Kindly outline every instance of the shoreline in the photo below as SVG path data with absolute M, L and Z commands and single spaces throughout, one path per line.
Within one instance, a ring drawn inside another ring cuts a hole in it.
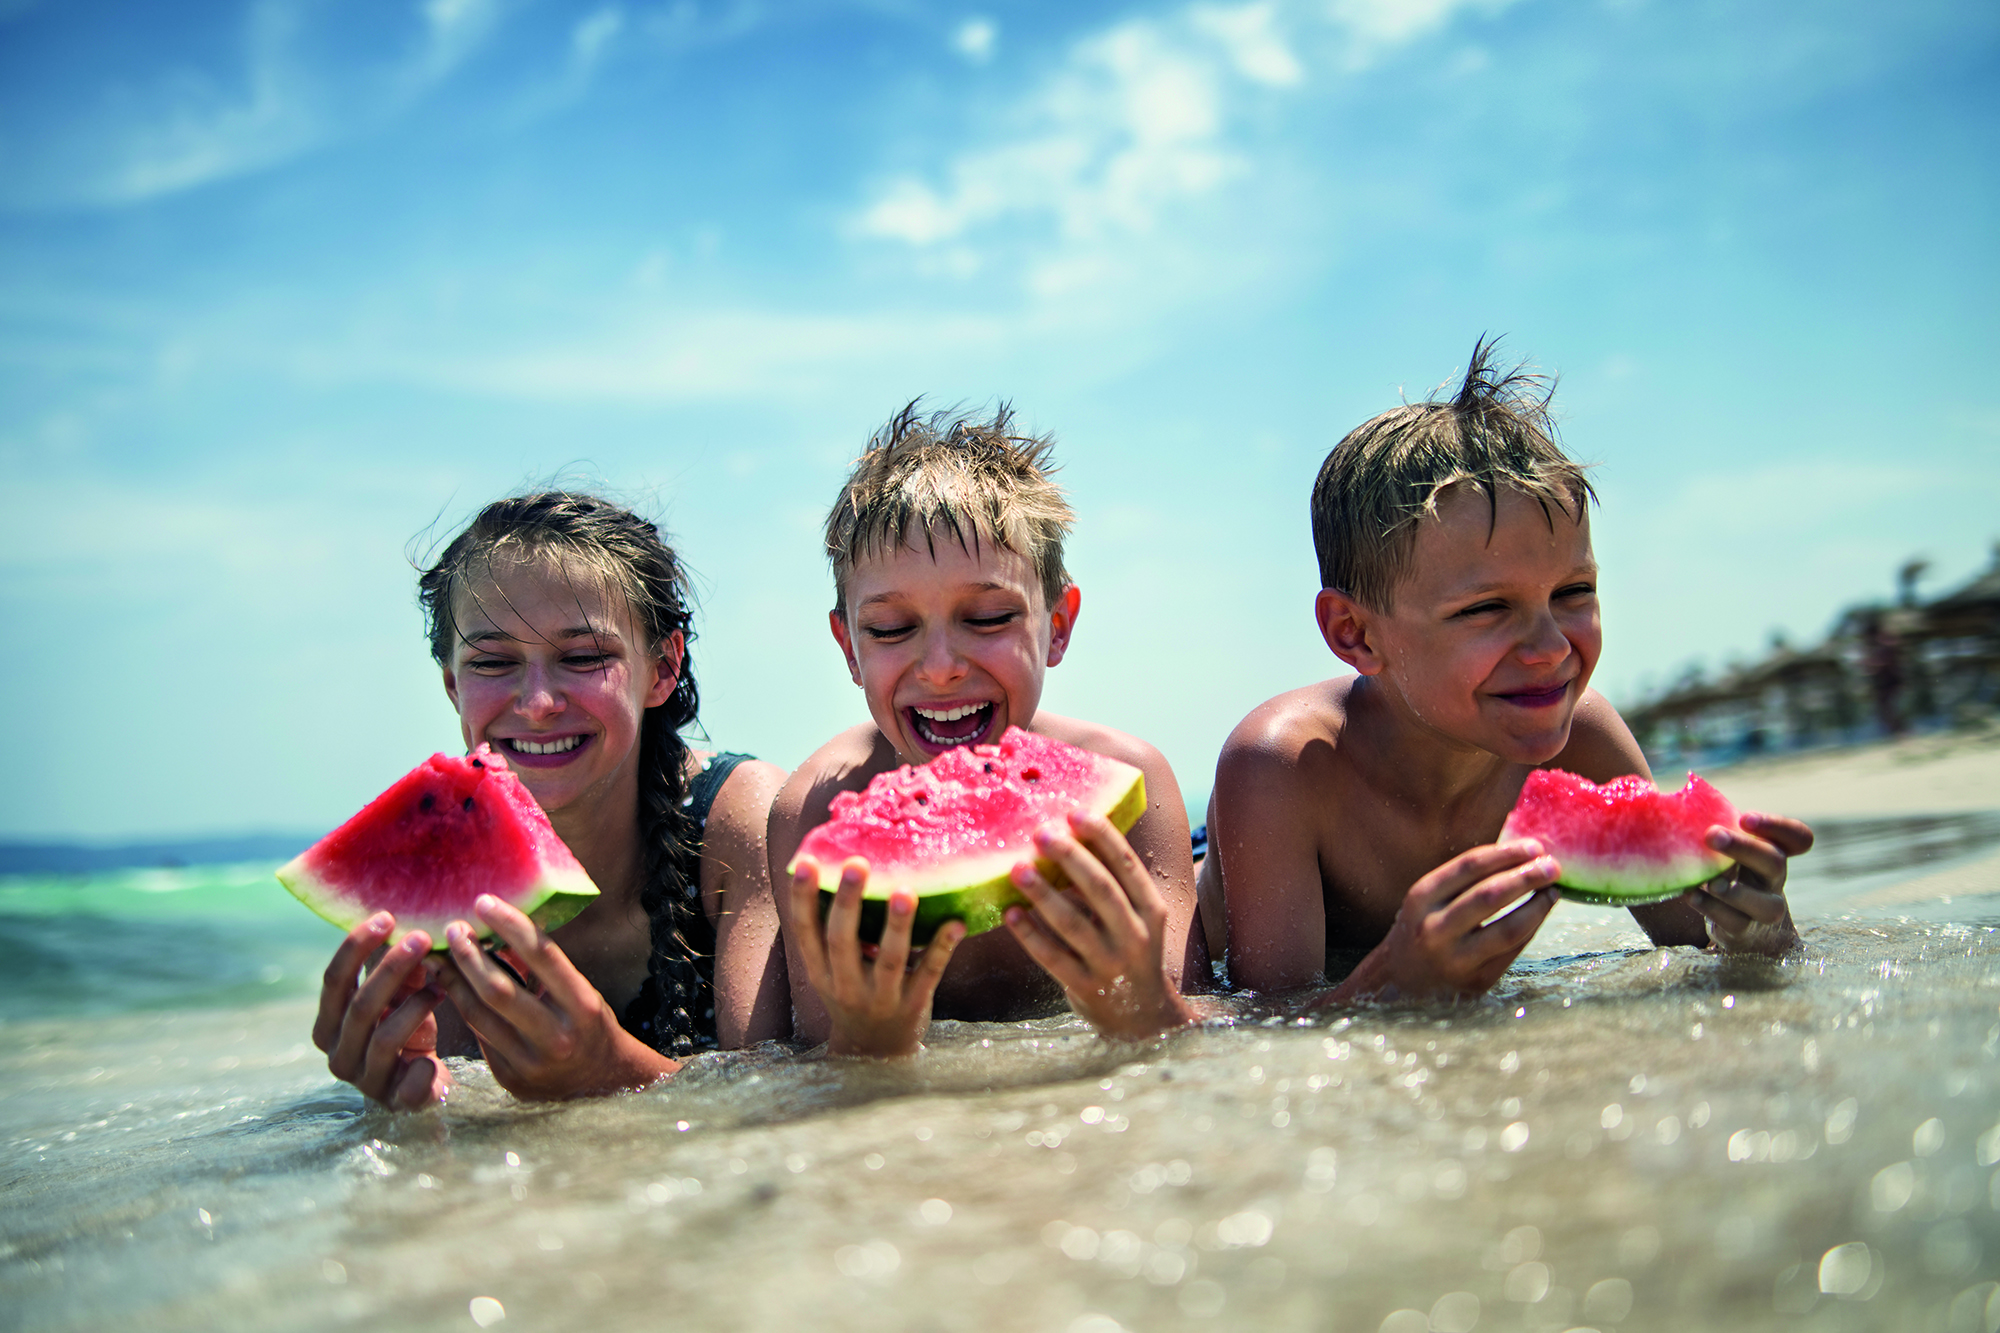
M 1934 733 L 1848 747 L 1743 761 L 1704 774 L 1740 808 L 1795 817 L 1808 821 L 2000 811 L 2000 727 L 1988 726 L 1977 729 Z M 1658 775 L 1673 783 L 1676 775 L 1668 767 Z

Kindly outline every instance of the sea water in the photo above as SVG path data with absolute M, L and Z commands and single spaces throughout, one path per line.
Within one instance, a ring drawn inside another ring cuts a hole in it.
M 1625 914 L 1565 903 L 1489 999 L 1453 1007 L 1298 1016 L 1236 1001 L 1218 1023 L 1140 1046 L 1104 1044 L 1074 1019 L 938 1026 L 922 1059 L 899 1065 L 803 1058 L 778 1047 L 703 1058 L 656 1091 L 560 1106 L 518 1104 L 471 1063 L 446 1109 L 394 1116 L 331 1079 L 308 1039 L 314 990 L 336 936 L 253 866 L 0 883 L 0 1326 L 23 1329 L 616 1328 L 907 1330 L 1275 1329 L 1447 1333 L 1481 1330 L 1880 1329 L 1994 1333 L 2000 1320 L 2000 815 L 1830 825 L 1791 883 L 1806 950 L 1783 964 L 1650 948 Z

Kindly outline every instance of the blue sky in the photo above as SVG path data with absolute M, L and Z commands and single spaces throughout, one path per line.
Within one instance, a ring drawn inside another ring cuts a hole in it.
M 1332 672 L 1313 627 L 1307 495 L 1319 459 L 1347 428 L 1451 375 L 1482 330 L 1560 374 L 1566 443 L 1597 468 L 1608 643 L 1597 683 L 1624 702 L 1686 662 L 1759 652 L 1774 628 L 1807 639 L 1921 553 L 1938 589 L 1981 569 L 2000 530 L 2000 325 L 2000 12 L 1991 5 L 1362 0 L 1236 4 L 550 3 L 510 0 L 0 3 L 0 451 L 10 519 L 0 530 L 1 679 L 17 710 L 0 837 L 101 837 L 328 826 L 457 731 L 421 642 L 406 552 L 497 494 L 552 476 L 606 486 L 662 517 L 703 579 L 697 665 L 714 738 L 789 765 L 864 711 L 823 625 L 830 591 L 814 533 L 850 456 L 900 403 L 1012 400 L 1026 424 L 1055 432 L 1080 521 L 1070 560 L 1085 592 L 1076 650 L 1051 676 L 1047 703 L 1159 743 L 1198 803 L 1228 728 L 1263 697 Z

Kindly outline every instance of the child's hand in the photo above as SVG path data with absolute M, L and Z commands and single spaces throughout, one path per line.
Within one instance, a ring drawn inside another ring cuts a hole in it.
M 857 856 L 847 860 L 823 931 L 819 919 L 820 867 L 809 857 L 801 857 L 794 875 L 787 928 L 795 934 L 811 982 L 833 1018 L 828 1052 L 837 1055 L 905 1056 L 917 1053 L 929 1023 L 933 995 L 954 950 L 965 934 L 963 922 L 949 921 L 937 931 L 914 969 L 905 971 L 911 954 L 910 937 L 915 911 L 915 897 L 902 890 L 891 895 L 883 935 L 872 960 L 866 959 L 858 937 L 861 901 L 869 870 L 866 860 Z
M 481 895 L 473 911 L 502 941 L 505 959 L 520 977 L 519 981 L 483 950 L 471 926 L 458 920 L 446 927 L 451 962 L 440 970 L 438 980 L 478 1040 L 497 1081 L 520 1099 L 556 1099 L 639 1088 L 679 1069 L 679 1063 L 649 1048 L 622 1028 L 610 1006 L 544 931 L 518 910 L 493 896 Z
M 1489 990 L 1530 940 L 1558 899 L 1551 887 L 1559 876 L 1559 865 L 1532 839 L 1472 848 L 1422 877 L 1409 891 L 1386 938 L 1328 998 L 1337 1002 L 1361 999 L 1418 999 L 1477 995 Z M 1507 905 L 1527 897 L 1528 901 L 1498 920 L 1488 920 Z
M 1799 938 L 1784 895 L 1789 858 L 1809 852 L 1815 840 L 1811 828 L 1797 819 L 1753 813 L 1741 815 L 1739 831 L 1718 825 L 1707 830 L 1707 845 L 1738 862 L 1736 867 L 1686 894 L 1684 899 L 1705 917 L 1708 937 L 1721 952 L 1745 952 L 1779 956 L 1798 946 Z
M 1156 884 L 1123 835 L 1103 817 L 1079 811 L 1070 815 L 1066 824 L 1037 831 L 1036 850 L 1063 871 L 1074 891 L 1057 890 L 1027 861 L 1013 867 L 1012 878 L 1034 905 L 1032 912 L 1015 905 L 1006 911 L 1007 923 L 1028 954 L 1062 984 L 1073 1009 L 1109 1037 L 1139 1040 L 1194 1021 L 1194 1013 L 1166 977 L 1162 956 L 1168 908 Z
M 413 932 L 382 955 L 362 982 L 359 978 L 364 962 L 379 949 L 395 927 L 392 914 L 380 911 L 351 930 L 326 969 L 312 1040 L 328 1056 L 329 1071 L 392 1109 L 413 1110 L 444 1101 L 452 1085 L 450 1074 L 436 1054 L 437 1026 L 434 1011 L 441 995 L 431 983 L 430 938 L 421 931 Z

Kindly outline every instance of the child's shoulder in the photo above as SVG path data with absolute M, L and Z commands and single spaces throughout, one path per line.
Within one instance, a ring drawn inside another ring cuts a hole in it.
M 1628 774 L 1651 776 L 1642 748 L 1614 706 L 1594 689 L 1587 689 L 1578 704 L 1572 720 L 1569 738 L 1564 748 L 1547 766 L 1567 770 L 1597 783 Z
M 1279 695 L 1254 708 L 1232 731 L 1223 746 L 1219 767 L 1237 778 L 1290 775 L 1331 762 L 1340 745 L 1342 731 L 1346 725 L 1349 694 L 1357 677 L 1349 676 L 1324 681 Z
M 874 775 L 895 768 L 899 762 L 893 748 L 872 721 L 843 730 L 817 749 L 785 780 L 772 805 L 771 826 L 775 838 L 782 828 L 794 828 L 800 832 L 825 820 L 833 797 L 843 791 L 860 790 Z
M 1150 773 L 1154 767 L 1165 763 L 1163 754 L 1149 743 L 1109 726 L 1041 711 L 1035 717 L 1032 730 L 1079 747 L 1132 765 Z

